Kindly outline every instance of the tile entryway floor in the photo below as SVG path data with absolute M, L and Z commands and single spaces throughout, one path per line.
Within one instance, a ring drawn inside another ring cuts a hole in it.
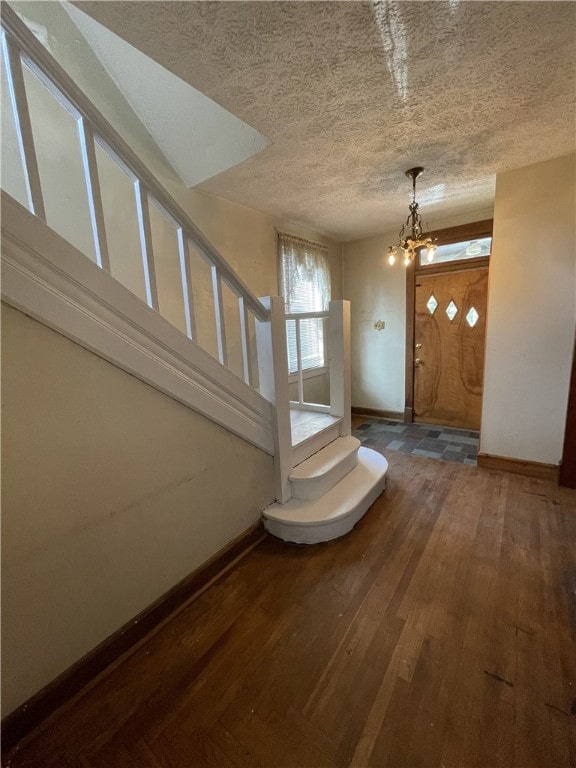
M 356 425 L 352 433 L 366 446 L 377 449 L 394 450 L 409 454 L 423 456 L 475 466 L 479 442 L 479 432 L 475 431 L 444 427 L 436 425 L 414 424 L 407 424 L 397 421 L 367 417 L 358 424 L 359 418 L 355 417 Z

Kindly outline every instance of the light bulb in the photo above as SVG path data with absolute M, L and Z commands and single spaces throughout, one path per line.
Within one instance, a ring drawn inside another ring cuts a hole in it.
M 404 266 L 407 267 L 411 264 L 410 263 L 411 260 L 408 254 L 408 252 L 407 251 L 404 257 Z
M 391 251 L 388 256 L 388 261 L 391 267 L 392 266 L 395 264 L 396 259 L 395 254 Z
M 427 256 L 426 256 L 428 263 L 432 262 L 434 257 L 434 249 L 430 248 L 427 251 Z

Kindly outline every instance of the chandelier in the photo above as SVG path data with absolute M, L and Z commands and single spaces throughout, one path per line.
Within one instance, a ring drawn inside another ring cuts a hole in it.
M 416 200 L 416 180 L 424 171 L 424 167 L 415 167 L 406 171 L 405 175 L 412 179 L 412 201 L 409 207 L 409 214 L 399 233 L 399 244 L 388 247 L 388 263 L 393 266 L 401 250 L 403 253 L 404 263 L 406 267 L 412 262 L 421 249 L 426 249 L 428 262 L 432 262 L 436 248 L 435 239 L 429 233 L 424 235 L 421 215 L 418 211 L 419 206 Z

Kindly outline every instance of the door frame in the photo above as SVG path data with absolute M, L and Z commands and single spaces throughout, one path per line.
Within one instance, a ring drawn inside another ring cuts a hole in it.
M 406 338 L 405 361 L 405 394 L 404 423 L 412 423 L 414 419 L 414 370 L 415 348 L 415 294 L 417 278 L 422 275 L 431 275 L 454 271 L 459 271 L 489 266 L 489 256 L 462 260 L 458 260 L 437 264 L 428 264 L 420 266 L 418 263 L 419 255 L 406 267 Z M 431 235 L 437 238 L 437 245 L 445 245 L 485 237 L 492 237 L 493 227 L 493 218 L 462 225 L 433 231 Z

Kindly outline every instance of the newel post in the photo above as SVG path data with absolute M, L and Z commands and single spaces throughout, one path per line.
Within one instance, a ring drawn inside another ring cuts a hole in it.
M 283 297 L 266 297 L 261 299 L 262 304 L 270 311 L 270 322 L 255 321 L 260 392 L 273 406 L 273 419 L 275 490 L 277 501 L 284 503 L 292 497 L 289 476 L 292 469 L 292 447 L 290 413 L 289 382 L 284 301 Z
M 340 436 L 349 436 L 351 432 L 351 358 L 350 335 L 350 301 L 330 301 L 329 348 L 330 370 L 330 387 L 331 415 L 342 418 Z

